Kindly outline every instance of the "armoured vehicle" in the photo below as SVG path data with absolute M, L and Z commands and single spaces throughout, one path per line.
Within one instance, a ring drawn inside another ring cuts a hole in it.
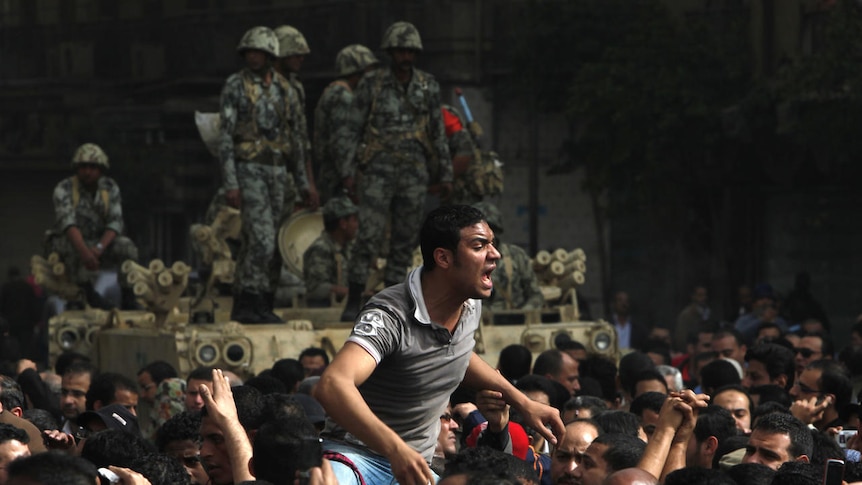
M 349 335 L 353 324 L 340 322 L 341 307 L 303 308 L 301 298 L 294 298 L 294 306 L 275 310 L 287 323 L 247 325 L 230 321 L 231 299 L 217 295 L 214 290 L 217 280 L 230 281 L 231 274 L 215 271 L 194 296 L 181 297 L 188 283 L 189 267 L 180 262 L 169 267 L 156 259 L 145 268 L 128 261 L 122 268 L 126 278 L 135 285 L 135 293 L 146 306 L 144 311 L 108 311 L 93 309 L 67 311 L 51 319 L 49 326 L 51 360 L 65 350 L 89 354 L 100 367 L 132 376 L 144 365 L 155 360 L 164 360 L 172 364 L 183 376 L 198 366 L 215 366 L 231 370 L 242 377 L 252 376 L 268 368 L 279 359 L 298 356 L 303 349 L 313 346 L 321 347 L 333 356 Z M 534 269 L 540 277 L 546 300 L 557 305 L 541 310 L 484 311 L 482 324 L 476 335 L 476 353 L 495 367 L 499 353 L 507 345 L 521 343 L 536 354 L 553 347 L 557 335 L 564 334 L 586 346 L 589 352 L 619 359 L 616 333 L 610 323 L 581 321 L 574 303 L 574 288 L 583 282 L 584 256 L 582 252 L 559 250 L 553 253 L 539 252 L 534 261 Z M 298 212 L 280 229 L 279 246 L 288 270 L 301 275 L 302 253 L 324 226 L 319 212 Z M 208 228 L 221 239 L 231 233 L 229 221 L 217 218 Z M 209 241 L 210 248 L 224 247 Z M 34 261 L 34 271 L 40 266 Z M 37 279 L 47 279 L 37 273 Z

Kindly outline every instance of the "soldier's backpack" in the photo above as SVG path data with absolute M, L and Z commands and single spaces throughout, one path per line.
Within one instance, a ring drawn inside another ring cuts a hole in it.
M 502 163 L 497 153 L 493 151 L 476 149 L 473 160 L 468 167 L 466 173 L 467 188 L 473 193 L 478 196 L 485 197 L 500 195 L 503 190 L 503 180 Z

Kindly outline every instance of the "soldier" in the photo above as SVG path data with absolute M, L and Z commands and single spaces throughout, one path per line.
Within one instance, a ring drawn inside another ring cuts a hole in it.
M 414 68 L 414 63 L 423 46 L 418 31 L 410 22 L 395 22 L 384 34 L 382 45 L 392 59 L 391 68 L 375 70 L 364 76 L 356 89 L 350 122 L 344 128 L 342 139 L 347 150 L 339 158 L 339 171 L 344 177 L 341 183 L 349 196 L 359 198 L 359 234 L 350 256 L 349 293 L 342 320 L 351 322 L 356 317 L 371 265 L 382 242 L 388 219 L 392 221 L 390 249 L 384 275 L 384 283 L 389 287 L 403 280 L 417 242 L 429 182 L 440 185 L 440 195 L 444 200 L 451 193 L 452 169 L 440 109 L 440 90 L 436 80 L 429 74 Z M 359 166 L 353 167 L 354 157 Z
M 88 305 L 109 310 L 114 306 L 95 291 L 93 283 L 101 269 L 118 267 L 126 259 L 137 260 L 139 250 L 129 238 L 122 235 L 124 227 L 120 189 L 113 179 L 103 174 L 109 167 L 108 157 L 98 145 L 86 142 L 76 150 L 71 161 L 75 174 L 61 181 L 54 190 L 55 226 L 49 233 L 48 252 L 57 252 L 65 264 L 70 281 L 80 286 Z M 119 278 L 122 298 L 121 304 L 124 309 L 132 309 L 137 307 L 132 289 L 123 278 Z
M 309 247 L 303 255 L 303 270 L 306 289 L 306 301 L 308 306 L 317 307 L 330 306 L 333 296 L 340 300 L 347 295 L 347 259 L 350 246 L 358 231 L 357 207 L 347 198 L 342 196 L 330 199 L 323 207 L 324 229 L 321 234 Z
M 276 235 L 282 217 L 286 185 L 294 181 L 307 198 L 309 188 L 306 176 L 304 152 L 299 130 L 300 118 L 298 97 L 285 78 L 272 69 L 272 62 L 278 57 L 279 45 L 275 33 L 267 27 L 254 27 L 245 33 L 237 48 L 247 67 L 228 77 L 221 94 L 221 126 L 219 152 L 221 158 L 226 201 L 230 206 L 241 209 L 242 217 L 241 247 L 236 266 L 233 309 L 230 319 L 246 323 L 277 323 L 282 321 L 272 310 L 275 286 L 278 280 L 282 263 L 276 244 Z
M 315 110 L 314 125 L 314 158 L 319 170 L 318 188 L 320 193 L 321 201 L 325 202 L 337 195 L 341 194 L 341 180 L 351 174 L 339 174 L 337 168 L 337 143 L 336 130 L 348 122 L 353 98 L 353 92 L 364 73 L 376 67 L 380 63 L 368 47 L 354 44 L 344 48 L 337 54 L 335 64 L 338 77 L 322 93 Z
M 497 207 L 489 202 L 479 202 L 472 205 L 483 213 L 489 225 L 497 237 L 497 246 L 502 258 L 498 261 L 496 270 L 492 274 L 494 289 L 486 304 L 493 310 L 528 309 L 541 309 L 545 302 L 528 254 L 520 247 L 500 241 L 500 237 L 503 232 L 502 217 Z
M 444 123 L 445 131 L 452 160 L 454 180 L 452 197 L 447 203 L 469 205 L 474 204 L 482 200 L 481 196 L 474 193 L 468 189 L 468 180 L 466 180 L 467 169 L 480 155 L 471 135 L 465 124 L 459 111 L 451 105 L 443 105 L 441 109 Z M 432 187 L 429 191 L 434 192 L 436 188 Z
M 302 147 L 306 157 L 306 175 L 308 179 L 308 194 L 307 203 L 312 209 L 316 209 L 320 202 L 314 178 L 311 161 L 311 145 L 308 134 L 306 111 L 306 99 L 304 87 L 298 76 L 305 58 L 310 52 L 308 44 L 302 33 L 292 26 L 282 25 L 274 30 L 279 42 L 279 56 L 275 63 L 275 69 L 288 80 L 290 86 L 294 89 L 299 100 L 300 108 L 299 133 L 302 143 Z M 285 200 L 287 210 L 284 215 L 288 217 L 293 211 L 296 199 L 295 187 L 290 187 Z

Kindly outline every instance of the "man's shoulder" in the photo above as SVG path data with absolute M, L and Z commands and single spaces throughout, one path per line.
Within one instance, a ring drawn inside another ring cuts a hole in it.
M 243 83 L 246 76 L 246 70 L 241 70 L 236 72 L 229 75 L 224 83 L 225 89 L 232 88 L 230 89 L 241 88 Z
M 314 252 L 318 252 L 325 251 L 330 252 L 333 246 L 332 240 L 327 233 L 323 232 L 312 242 L 307 249 L 305 253 Z
M 71 191 L 74 176 L 64 178 L 57 183 L 55 187 L 55 191 Z

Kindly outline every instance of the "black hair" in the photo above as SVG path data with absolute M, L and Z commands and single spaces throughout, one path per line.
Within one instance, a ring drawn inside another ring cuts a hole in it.
M 155 437 L 155 445 L 160 452 L 164 452 L 168 444 L 178 441 L 189 440 L 196 443 L 200 441 L 200 433 L 201 417 L 199 412 L 182 412 L 173 416 L 166 421 L 156 430 Z
M 303 357 L 309 356 L 314 357 L 319 356 L 323 358 L 325 365 L 329 366 L 330 360 L 328 355 L 324 349 L 317 347 L 308 347 L 301 352 L 298 360 L 301 361 Z
M 532 362 L 532 354 L 528 348 L 519 344 L 512 344 L 502 349 L 499 356 L 498 367 L 500 373 L 510 381 L 514 381 L 526 375 L 530 374 L 530 370 Z
M 717 396 L 725 392 L 729 392 L 733 391 L 741 393 L 745 396 L 748 401 L 749 405 L 748 407 L 749 413 L 752 413 L 754 409 L 754 404 L 748 391 L 747 391 L 740 385 L 729 385 L 716 389 L 711 396 L 711 402 L 715 402 Z
M 87 437 L 81 450 L 81 456 L 94 464 L 97 468 L 106 467 L 113 465 L 122 467 L 131 468 L 135 459 L 142 455 L 155 452 L 155 447 L 143 438 L 126 431 L 118 429 L 106 429 L 97 432 Z
M 737 485 L 735 481 L 724 471 L 717 469 L 710 469 L 698 467 L 685 467 L 674 471 L 668 474 L 665 479 L 664 485 L 688 485 L 692 484 L 705 485 Z
M 822 356 L 821 358 L 825 359 L 829 358 L 830 359 L 834 357 L 835 351 L 833 342 L 831 337 L 829 334 L 820 332 L 801 332 L 799 337 L 816 337 L 820 338 L 822 343 L 821 348 Z
M 849 460 L 845 460 L 844 480 L 848 483 L 852 483 L 862 481 L 862 462 L 853 462 Z M 854 326 L 854 332 L 855 330 L 856 326 Z
M 780 345 L 772 343 L 762 343 L 752 347 L 747 350 L 745 358 L 746 362 L 755 360 L 763 364 L 770 379 L 775 379 L 784 374 L 787 378 L 787 382 L 786 389 L 790 389 L 793 385 L 795 374 L 795 356 L 792 351 Z
M 76 352 L 66 351 L 59 355 L 56 359 L 54 368 L 57 375 L 62 376 L 69 370 L 71 365 L 78 363 L 82 363 L 91 364 L 91 359 L 87 356 Z M 91 365 L 86 372 L 91 373 L 93 372 L 93 368 Z
M 510 469 L 512 462 L 509 454 L 484 446 L 463 448 L 453 457 L 447 460 L 442 478 L 454 475 L 466 474 L 471 477 L 476 477 L 480 476 L 499 479 L 508 479 L 518 483 L 517 478 Z
M 304 369 L 298 359 L 286 358 L 275 362 L 272 367 L 272 376 L 280 380 L 284 385 L 288 393 L 293 392 L 299 382 L 305 378 L 305 374 Z
M 818 380 L 818 384 L 821 392 L 835 395 L 835 400 L 834 405 L 837 410 L 843 410 L 846 405 L 849 404 L 852 397 L 853 388 L 849 373 L 844 365 L 837 361 L 829 359 L 821 359 L 809 363 L 806 369 L 817 370 L 821 370 L 821 375 Z
M 639 439 L 639 435 L 640 425 L 638 417 L 629 412 L 618 410 L 609 410 L 600 413 L 592 418 L 603 430 L 610 434 L 622 434 Z
M 285 393 L 276 393 L 274 394 L 268 394 L 263 396 L 263 421 L 268 422 L 284 418 L 307 418 L 306 414 L 302 405 L 291 396 Z
M 139 370 L 137 374 L 139 376 L 145 372 L 149 374 L 153 383 L 157 385 L 165 379 L 178 377 L 176 369 L 170 364 L 168 362 L 159 360 L 160 361 L 155 361 L 148 364 Z
M 594 416 L 608 409 L 607 403 L 601 397 L 592 396 L 578 395 L 568 400 L 563 406 L 563 410 L 586 409 L 590 409 L 590 416 Z
M 671 365 L 670 345 L 662 339 L 649 339 L 640 349 L 643 353 L 647 354 L 651 353 L 656 354 L 662 357 L 663 365 Z
M 613 433 L 609 433 L 598 436 L 591 444 L 602 444 L 608 447 L 602 457 L 606 462 L 609 468 L 609 472 L 617 471 L 623 469 L 637 466 L 644 452 L 646 445 L 641 439 L 626 434 Z
M 26 431 L 10 424 L 0 423 L 0 444 L 14 440 L 18 441 L 24 444 L 28 444 L 30 442 L 30 438 Z
M 841 362 L 847 367 L 851 375 L 855 376 L 858 375 L 862 375 L 862 346 L 858 346 L 848 345 L 839 352 L 838 359 Z
M 308 421 L 303 419 L 282 417 L 273 421 L 264 423 L 257 431 L 253 444 L 253 455 L 255 476 L 259 480 L 264 480 L 274 483 L 283 483 L 287 477 L 294 477 L 297 470 L 297 460 L 303 445 L 303 441 L 317 438 L 317 431 Z
M 14 460 L 8 465 L 7 471 L 10 479 L 21 479 L 42 485 L 93 485 L 97 475 L 96 467 L 88 461 L 82 458 L 58 451 L 49 451 Z
M 591 377 L 597 380 L 601 388 L 601 396 L 605 401 L 614 402 L 619 396 L 617 391 L 616 378 L 618 371 L 615 362 L 608 358 L 598 355 L 594 355 L 589 357 L 579 365 L 579 374 L 582 376 Z
M 641 418 L 643 417 L 643 412 L 646 410 L 650 410 L 658 414 L 660 411 L 668 395 L 657 392 L 647 392 L 642 394 L 633 400 L 630 406 L 629 412 Z
M 761 405 L 772 402 L 778 403 L 788 409 L 792 404 L 793 400 L 785 388 L 777 385 L 764 385 L 762 386 L 756 386 L 751 388 L 748 393 L 750 396 L 759 395 L 759 404 Z
M 93 410 L 94 406 L 97 401 L 101 402 L 101 406 L 107 406 L 115 401 L 115 394 L 117 390 L 129 390 L 136 394 L 138 393 L 136 383 L 126 376 L 117 373 L 109 372 L 105 372 L 93 377 L 89 388 L 86 394 L 86 410 Z
M 36 408 L 31 408 L 23 411 L 22 417 L 38 428 L 40 432 L 48 430 L 56 430 L 60 428 L 59 423 L 54 415 L 50 412 L 44 409 Z
M 810 463 L 794 461 L 784 462 L 779 468 L 774 475 L 771 483 L 774 485 L 820 485 L 822 478 L 822 472 L 820 468 Z
M 722 359 L 716 359 L 703 367 L 701 370 L 701 385 L 704 392 L 711 395 L 716 389 L 730 385 L 739 385 L 741 381 L 737 368 L 729 361 Z
M 134 460 L 130 468 L 146 477 L 152 485 L 190 485 L 191 481 L 189 474 L 179 460 L 173 457 L 160 453 L 149 453 L 138 457 Z
M 23 410 L 26 404 L 25 401 L 24 394 L 19 384 L 11 377 L 3 375 L 0 375 L 0 405 L 2 405 L 2 409 L 11 411 L 13 408 L 19 407 Z
M 788 449 L 789 454 L 792 460 L 803 455 L 810 456 L 812 452 L 813 443 L 809 429 L 804 423 L 791 415 L 782 413 L 772 413 L 762 416 L 753 426 L 753 432 L 758 430 L 772 434 L 786 434 L 790 439 L 790 445 Z
M 718 330 L 713 333 L 713 340 L 724 338 L 730 336 L 734 338 L 738 346 L 742 346 L 746 343 L 744 338 L 740 332 L 733 328 L 722 328 Z
M 57 374 L 63 376 L 68 374 L 72 375 L 83 374 L 89 374 L 92 380 L 98 373 L 96 369 L 92 364 L 89 359 L 83 360 L 76 360 L 71 361 L 63 367 L 63 374 Z
M 246 386 L 252 387 L 258 390 L 262 395 L 275 394 L 285 394 L 287 391 L 282 381 L 272 376 L 258 375 L 247 380 L 244 384 Z
M 548 349 L 539 354 L 534 363 L 532 374 L 544 376 L 549 375 L 556 375 L 562 370 L 563 352 L 556 349 Z
M 213 382 L 212 375 L 213 367 L 205 366 L 199 367 L 191 371 L 187 377 L 187 382 L 193 379 L 197 380 L 201 380 L 209 382 Z
M 236 405 L 238 418 L 239 422 L 246 431 L 257 430 L 263 423 L 264 408 L 263 395 L 255 388 L 243 385 L 231 388 L 235 405 Z M 205 405 L 201 412 L 202 417 L 208 416 L 207 408 Z
M 642 371 L 656 368 L 654 363 L 650 357 L 641 352 L 631 352 L 623 357 L 620 361 L 619 366 L 619 378 L 620 386 L 627 392 L 631 392 L 637 380 L 637 377 Z M 664 382 L 663 376 L 662 381 Z
M 663 375 L 653 368 L 638 373 L 633 382 L 632 387 L 628 390 L 630 396 L 634 397 L 637 390 L 637 384 L 644 381 L 659 381 L 667 394 L 668 389 L 667 383 Z
M 556 396 L 556 392 L 552 381 L 542 375 L 531 374 L 523 377 L 517 381 L 516 388 L 522 392 L 536 391 L 544 393 L 548 396 L 549 401 L 554 401 Z
M 790 414 L 789 407 L 778 402 L 770 401 L 757 405 L 752 413 L 751 421 L 753 426 L 761 417 L 775 413 Z
M 775 470 L 768 466 L 758 463 L 743 463 L 733 466 L 726 470 L 727 475 L 739 485 L 770 485 L 775 474 Z
M 845 460 L 846 458 L 844 451 L 836 441 L 834 437 L 816 429 L 811 429 L 810 432 L 813 442 L 812 453 L 809 457 L 809 462 L 816 465 L 823 467 L 829 459 Z
M 698 443 L 702 443 L 710 437 L 715 437 L 718 443 L 720 443 L 730 437 L 738 434 L 736 423 L 731 413 L 727 410 L 718 406 L 711 405 L 706 408 L 700 410 L 698 414 L 694 431 L 695 438 Z M 716 454 L 713 458 L 713 467 L 717 467 L 721 456 Z
M 424 271 L 431 271 L 437 266 L 434 257 L 434 251 L 438 248 L 450 250 L 457 254 L 457 250 L 461 237 L 460 230 L 486 220 L 485 216 L 476 208 L 466 205 L 445 205 L 431 211 L 426 217 L 420 232 L 420 246 L 423 259 Z

